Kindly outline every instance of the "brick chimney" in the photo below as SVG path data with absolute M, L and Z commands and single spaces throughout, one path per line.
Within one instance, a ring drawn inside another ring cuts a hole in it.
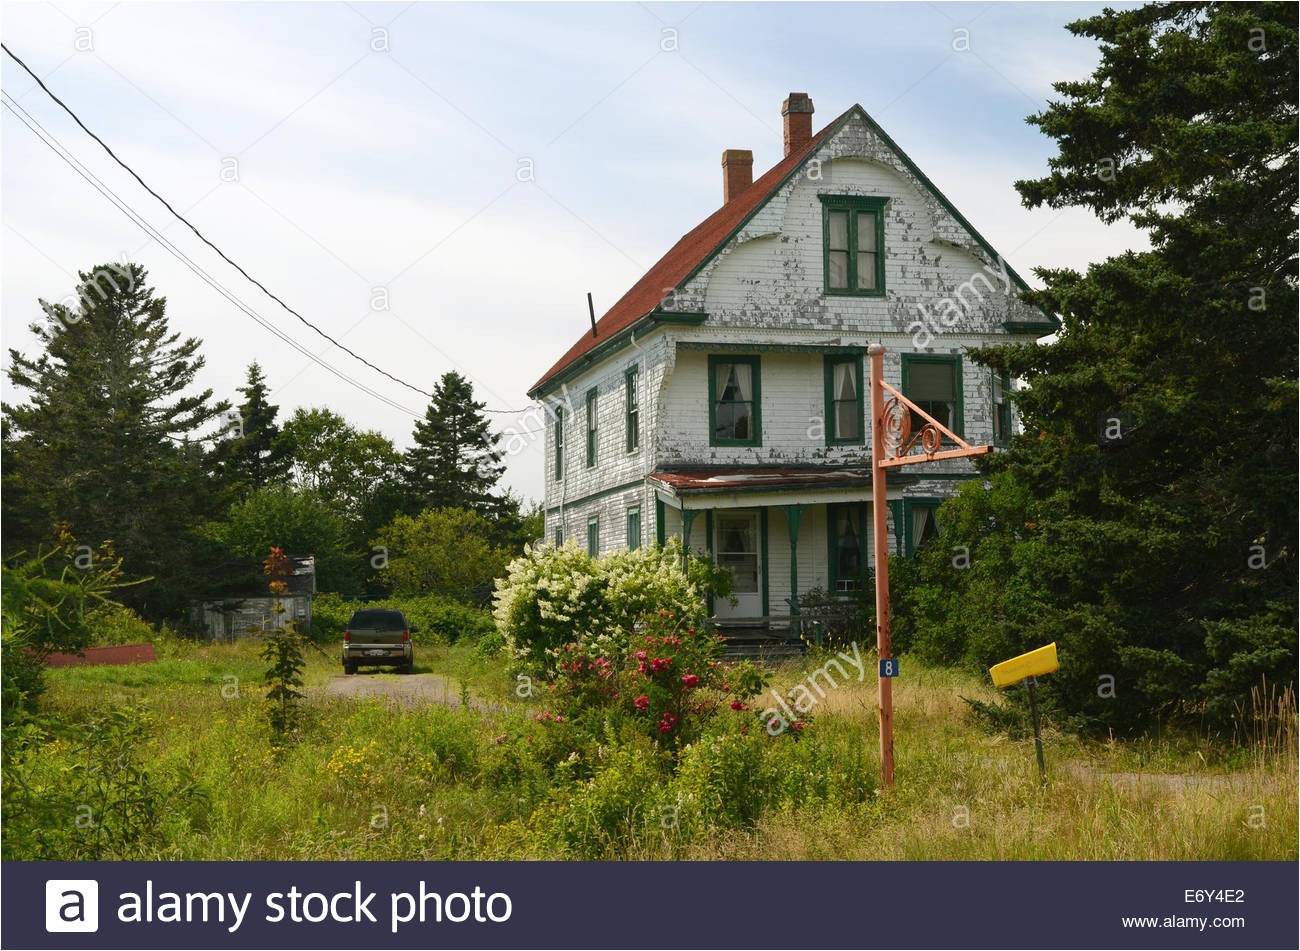
M 751 150 L 728 149 L 723 152 L 721 164 L 723 170 L 724 204 L 729 203 L 753 183 L 753 154 Z
M 784 155 L 788 156 L 806 146 L 812 137 L 812 116 L 814 109 L 812 101 L 806 93 L 792 92 L 783 103 L 781 112 L 784 122 Z

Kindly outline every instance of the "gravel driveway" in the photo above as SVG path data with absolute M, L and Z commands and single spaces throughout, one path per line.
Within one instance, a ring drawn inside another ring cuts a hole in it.
M 440 675 L 429 673 L 399 675 L 380 670 L 363 670 L 354 675 L 336 674 L 325 684 L 314 689 L 326 696 L 359 699 L 383 697 L 404 705 L 441 704 L 455 708 L 461 706 L 459 684 Z M 471 701 L 472 706 L 478 705 Z

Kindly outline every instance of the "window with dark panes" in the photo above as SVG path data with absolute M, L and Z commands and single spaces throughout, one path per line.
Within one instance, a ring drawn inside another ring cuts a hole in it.
M 865 519 L 865 506 L 860 503 L 848 503 L 828 506 L 830 557 L 830 587 L 834 594 L 846 594 L 859 590 L 863 582 L 866 563 L 865 537 L 863 530 Z
M 912 402 L 942 425 L 958 435 L 963 435 L 961 404 L 960 358 L 956 356 L 939 356 L 903 354 L 903 392 Z M 915 434 L 927 421 L 913 412 L 912 429 Z
M 598 438 L 598 417 L 597 390 L 593 388 L 588 391 L 586 398 L 586 467 L 595 467 L 597 460 Z
M 625 379 L 626 421 L 626 448 L 629 453 L 639 448 L 639 396 L 638 389 L 639 367 L 634 365 L 627 370 Z

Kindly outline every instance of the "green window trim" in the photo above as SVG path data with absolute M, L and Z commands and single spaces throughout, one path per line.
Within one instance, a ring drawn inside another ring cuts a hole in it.
M 902 358 L 902 393 L 915 402 L 921 402 L 912 394 L 912 368 L 919 365 L 949 365 L 952 369 L 953 417 L 947 425 L 955 434 L 964 438 L 964 413 L 962 359 L 960 355 L 903 353 Z
M 866 445 L 864 418 L 863 361 L 859 355 L 832 355 L 824 358 L 824 421 L 826 445 Z M 857 433 L 843 437 L 839 432 L 837 406 L 842 401 L 835 398 L 835 385 L 836 367 L 850 364 L 854 368 L 855 380 Z
M 715 355 L 708 356 L 707 366 L 708 370 L 709 446 L 719 446 L 758 447 L 762 445 L 761 404 L 761 361 L 757 355 Z M 717 391 L 718 367 L 727 365 L 745 365 L 751 368 L 751 394 L 748 400 L 730 401 L 751 403 L 751 411 L 749 419 L 750 436 L 744 439 L 720 438 L 717 434 L 717 420 L 720 395 Z
M 926 497 L 904 498 L 902 510 L 904 549 L 904 556 L 911 558 L 922 540 L 916 538 L 914 525 L 916 509 L 923 509 L 936 510 L 947 498 Z
M 554 412 L 554 477 L 557 481 L 563 479 L 564 465 L 564 410 L 562 406 L 556 406 Z
M 630 453 L 639 450 L 639 394 L 638 390 L 639 374 L 639 365 L 634 364 L 625 372 L 626 442 L 626 451 Z
M 585 404 L 586 408 L 586 465 L 589 469 L 597 464 L 598 439 L 598 393 L 595 387 L 587 391 Z
M 885 295 L 885 247 L 884 214 L 888 199 L 882 197 L 837 195 L 820 195 L 823 208 L 823 287 L 827 295 L 876 297 Z M 833 287 L 831 279 L 831 253 L 845 253 L 846 287 Z M 874 254 L 873 287 L 859 287 L 859 260 L 861 254 Z M 845 244 L 843 248 L 832 248 L 832 217 L 837 214 L 846 215 Z M 874 249 L 863 250 L 860 230 L 864 226 L 873 230 Z
M 1001 448 L 1009 445 L 1012 434 L 1012 405 L 1009 397 L 1012 391 L 1010 376 L 991 371 L 992 407 L 991 415 L 992 429 L 992 444 Z
M 564 543 L 564 530 L 562 525 L 557 525 L 554 532 L 554 546 L 557 548 L 562 547 Z
M 627 548 L 632 551 L 641 547 L 642 539 L 641 512 L 640 506 L 628 507 L 626 515 L 627 525 Z
M 593 558 L 599 555 L 599 516 L 590 516 L 587 522 L 587 543 L 588 555 Z
M 866 501 L 827 504 L 827 516 L 828 590 L 832 596 L 848 595 L 866 587 L 868 564 L 867 533 L 869 529 Z M 858 554 L 859 570 L 855 578 L 841 577 L 839 571 L 839 544 L 838 517 L 844 509 L 852 509 L 857 515 Z M 851 590 L 840 590 L 840 581 L 856 581 L 856 587 Z

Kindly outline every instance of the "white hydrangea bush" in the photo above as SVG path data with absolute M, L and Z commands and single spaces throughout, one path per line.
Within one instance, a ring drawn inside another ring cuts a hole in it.
M 495 593 L 494 617 L 520 663 L 550 672 L 553 664 L 553 651 L 572 641 L 587 644 L 611 659 L 625 655 L 637 620 L 661 610 L 702 623 L 707 613 L 707 596 L 700 579 L 709 577 L 709 570 L 682 571 L 683 554 L 680 540 L 672 538 L 663 546 L 646 546 L 633 551 L 621 550 L 593 559 L 571 539 L 559 547 L 548 544 L 526 547 L 524 554 L 510 564 Z

